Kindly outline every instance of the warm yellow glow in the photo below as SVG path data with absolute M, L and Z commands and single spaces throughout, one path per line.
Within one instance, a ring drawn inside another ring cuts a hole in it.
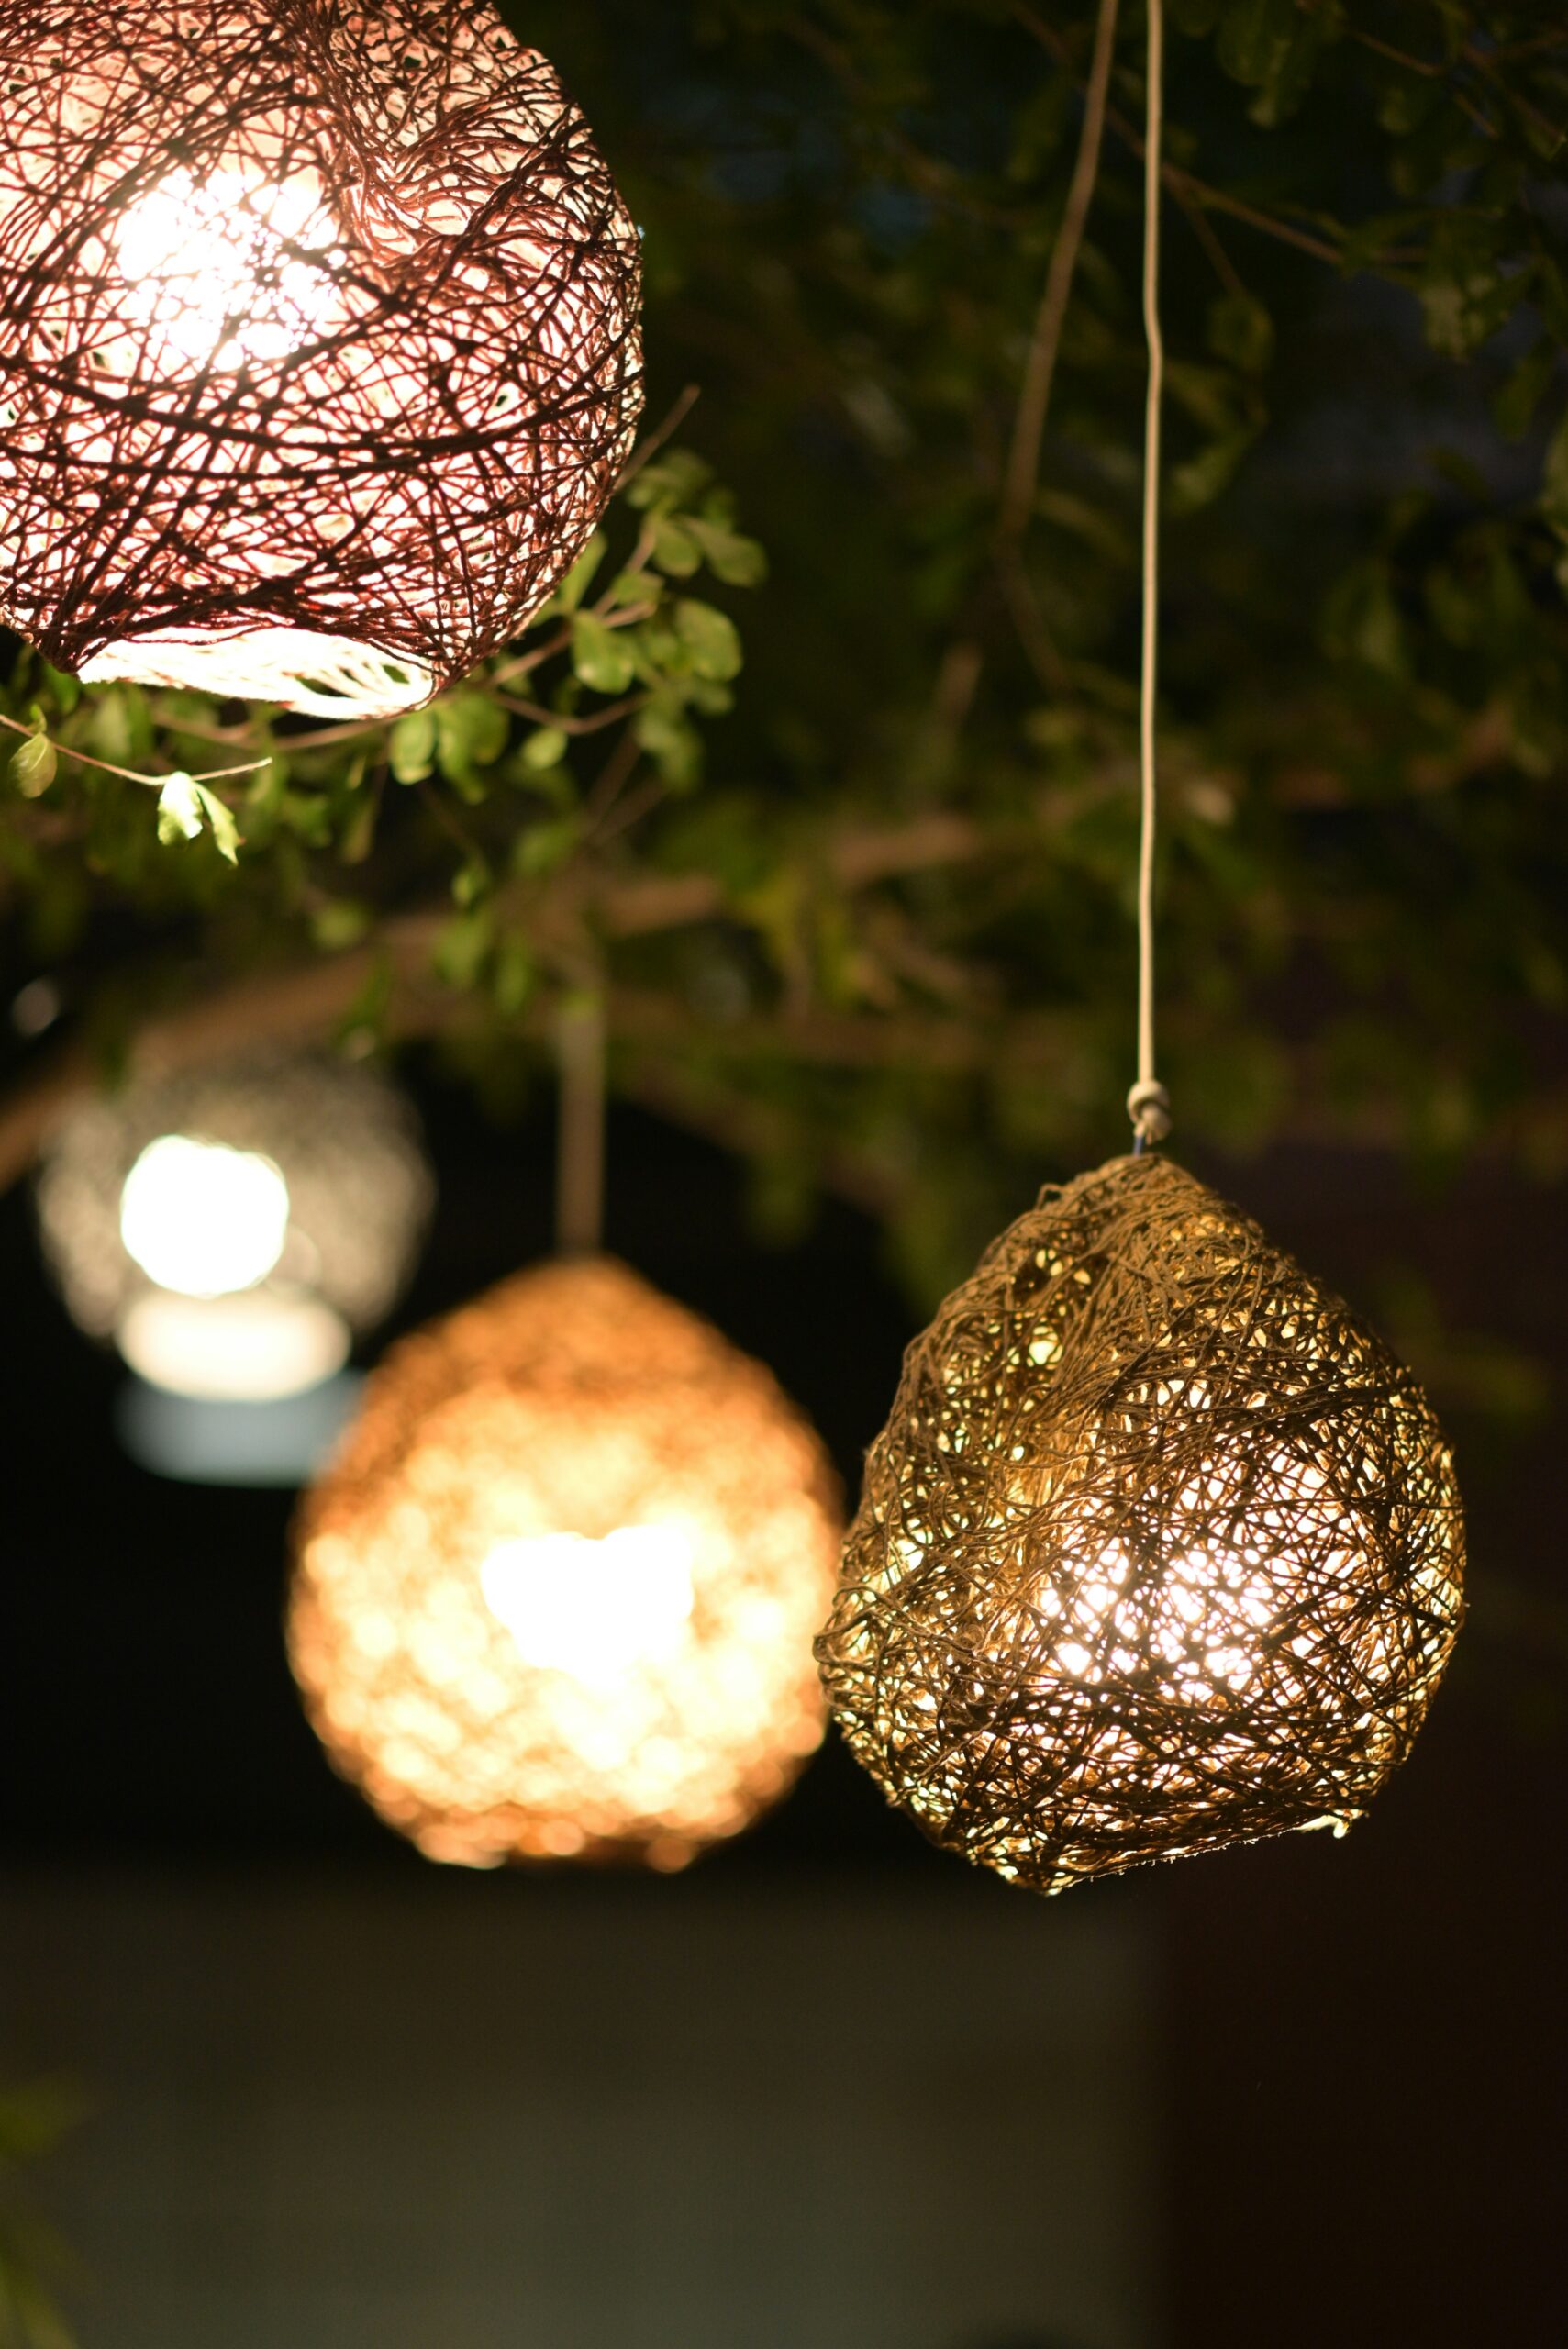
M 764 1370 L 619 1265 L 597 1260 L 544 1266 L 399 1347 L 371 1381 L 361 1419 L 305 1508 L 289 1626 L 291 1656 L 317 1730 L 337 1766 L 431 1857 L 484 1865 L 509 1857 L 639 1857 L 662 1868 L 682 1865 L 706 1842 L 735 1832 L 782 1793 L 821 1738 L 825 1709 L 811 1655 L 811 1634 L 831 1588 L 840 1528 L 822 1448 Z
M 213 1298 L 254 1288 L 274 1270 L 284 1252 L 291 1210 L 289 1189 L 276 1163 L 261 1154 L 183 1135 L 164 1135 L 145 1147 L 125 1181 L 120 1206 L 120 1234 L 129 1257 L 161 1287 L 191 1298 Z
M 1407 1751 L 1451 1653 L 1462 1611 L 1463 1521 L 1451 1455 L 1424 1394 L 1383 1346 L 1251 1224 L 1166 1159 L 1118 1160 L 1042 1200 L 1006 1232 L 908 1353 L 895 1411 L 869 1457 L 866 1486 L 820 1656 L 845 1735 L 885 1790 L 940 1842 L 1046 1893 L 1143 1862 L 1296 1830 L 1348 1828 Z
M 614 1683 L 640 1664 L 667 1662 L 684 1638 L 693 1610 L 693 1540 L 683 1528 L 665 1524 L 619 1528 L 598 1539 L 572 1531 L 537 1536 L 499 1544 L 481 1567 L 481 1583 L 487 1604 L 511 1632 L 524 1663 L 537 1668 L 562 1672 L 596 1685 Z

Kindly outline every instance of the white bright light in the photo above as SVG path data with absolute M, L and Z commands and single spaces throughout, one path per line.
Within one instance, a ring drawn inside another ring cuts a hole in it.
M 215 1401 L 257 1403 L 278 1401 L 310 1390 L 342 1369 L 351 1348 L 350 1333 L 341 1317 L 319 1298 L 263 1289 L 240 1295 L 196 1298 L 155 1290 L 136 1299 L 122 1317 L 115 1336 L 123 1359 L 150 1385 L 179 1396 Z
M 287 1185 L 278 1167 L 266 1156 L 183 1136 L 168 1135 L 147 1145 L 127 1178 L 121 1194 L 120 1228 L 124 1247 L 134 1261 L 158 1286 L 188 1297 L 209 1298 L 235 1294 L 256 1287 L 278 1265 L 285 1244 L 291 1205 Z
M 481 1567 L 481 1586 L 491 1610 L 510 1632 L 525 1662 L 538 1668 L 560 1671 L 594 1686 L 612 1680 L 635 1666 L 670 1655 L 679 1647 L 694 1606 L 693 1553 L 689 1538 L 677 1525 L 622 1527 L 597 1540 L 569 1531 L 506 1542 L 493 1550 Z
M 221 171 L 201 184 L 180 170 L 127 207 L 113 228 L 115 249 L 128 282 L 129 316 L 139 327 L 152 330 L 172 354 L 196 369 L 279 362 L 320 336 L 339 299 L 332 273 L 320 265 L 335 240 L 334 226 L 311 183 L 297 178 L 279 187 L 250 184 L 236 171 Z

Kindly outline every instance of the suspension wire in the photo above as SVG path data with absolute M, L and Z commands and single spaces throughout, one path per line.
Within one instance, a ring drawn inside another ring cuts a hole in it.
M 570 990 L 560 1003 L 556 1035 L 560 1085 L 557 1185 L 557 1248 L 562 1255 L 596 1253 L 602 1249 L 606 1177 L 607 1025 L 603 987 L 586 985 Z
M 1159 641 L 1161 481 L 1164 349 L 1160 307 L 1161 215 L 1163 131 L 1164 0 L 1148 0 L 1148 54 L 1143 308 L 1149 356 L 1145 431 L 1142 557 L 1142 659 L 1140 697 L 1140 775 L 1141 814 L 1138 894 L 1139 952 L 1137 1078 L 1127 1103 L 1135 1130 L 1135 1152 L 1163 1140 L 1171 1129 L 1170 1099 L 1156 1074 L 1154 875 L 1157 825 L 1157 711 Z

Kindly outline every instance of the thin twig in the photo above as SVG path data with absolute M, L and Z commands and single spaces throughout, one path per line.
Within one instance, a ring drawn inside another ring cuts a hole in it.
M 638 444 L 616 484 L 617 495 L 622 492 L 674 435 L 701 397 L 701 386 L 690 384 L 681 393 L 659 427 Z
M 1059 232 L 1055 239 L 1028 352 L 997 524 L 998 537 L 1005 545 L 1018 542 L 1026 531 L 1036 495 L 1041 449 L 1057 362 L 1079 257 L 1097 181 L 1120 0 L 1099 0 L 1093 56 L 1075 161 Z
M 50 736 L 47 738 L 58 755 L 71 759 L 83 765 L 146 787 L 161 790 L 169 783 L 174 771 L 156 775 L 131 770 L 87 754 Z M 189 781 L 203 785 L 259 772 L 272 763 L 271 758 L 190 775 Z M 0 726 L 28 740 L 39 739 L 35 729 L 7 716 L 0 716 Z

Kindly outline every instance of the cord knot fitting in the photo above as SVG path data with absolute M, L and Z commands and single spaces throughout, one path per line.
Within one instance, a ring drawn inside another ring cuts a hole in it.
M 1151 1146 L 1164 1141 L 1172 1130 L 1173 1122 L 1169 1095 L 1163 1085 L 1155 1081 L 1140 1081 L 1133 1085 L 1128 1097 L 1127 1108 L 1141 1147 Z

